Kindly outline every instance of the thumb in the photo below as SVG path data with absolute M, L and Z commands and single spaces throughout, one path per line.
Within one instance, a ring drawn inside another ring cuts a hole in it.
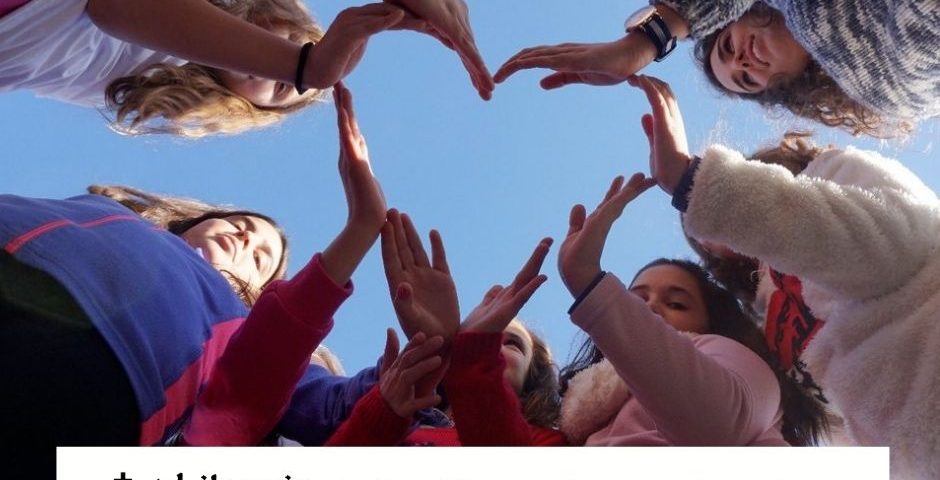
M 641 118 L 641 125 L 646 136 L 648 140 L 650 148 L 653 148 L 655 136 L 654 131 L 654 117 L 650 114 L 644 114 Z
M 400 283 L 395 292 L 395 296 L 393 300 L 396 308 L 400 308 L 408 312 L 412 312 L 414 308 L 413 305 L 413 289 L 409 283 L 404 282 Z
M 391 365 L 397 358 L 399 350 L 399 341 L 393 328 L 387 328 L 387 337 L 380 372 L 383 375 L 389 369 Z
M 580 231 L 583 227 L 586 217 L 586 211 L 584 205 L 578 204 L 573 206 L 569 216 L 569 228 L 567 236 L 569 236 Z

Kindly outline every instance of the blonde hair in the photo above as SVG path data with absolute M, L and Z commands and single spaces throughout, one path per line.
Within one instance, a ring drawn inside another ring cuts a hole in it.
M 217 69 L 192 63 L 181 65 L 154 64 L 135 75 L 117 78 L 105 90 L 106 107 L 115 114 L 110 128 L 120 133 L 132 135 L 166 133 L 191 138 L 198 138 L 217 133 L 234 134 L 276 123 L 287 115 L 323 99 L 325 92 L 311 89 L 293 104 L 279 107 L 259 107 L 221 84 Z M 309 11 L 300 0 L 210 0 L 213 5 L 241 19 L 267 29 L 279 26 L 288 28 L 288 39 L 297 43 L 317 42 L 323 37 L 323 31 L 314 21 Z
M 310 363 L 322 366 L 333 375 L 341 376 L 345 376 L 345 371 L 341 362 L 337 356 L 325 345 L 319 345 L 311 356 Z
M 231 283 L 235 292 L 249 308 L 253 306 L 262 289 L 272 282 L 285 277 L 287 267 L 289 250 L 287 237 L 277 223 L 271 217 L 254 211 L 240 210 L 230 206 L 216 205 L 194 199 L 153 194 L 127 186 L 99 185 L 92 185 L 86 188 L 89 193 L 110 198 L 136 213 L 146 220 L 179 236 L 202 221 L 213 218 L 224 218 L 229 216 L 242 215 L 260 218 L 271 224 L 279 234 L 283 245 L 283 252 L 274 273 L 264 283 L 254 288 L 245 281 L 226 271 L 221 272 Z

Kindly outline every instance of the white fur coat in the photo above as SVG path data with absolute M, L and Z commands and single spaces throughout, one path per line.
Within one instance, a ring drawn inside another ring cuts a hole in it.
M 890 445 L 893 478 L 940 479 L 940 253 L 940 204 L 935 194 L 899 162 L 853 148 L 823 153 L 796 177 L 782 167 L 747 161 L 738 153 L 719 146 L 708 149 L 696 174 L 685 218 L 686 230 L 696 238 L 724 244 L 741 253 L 762 260 L 779 271 L 798 276 L 803 283 L 805 301 L 826 324 L 804 353 L 804 360 L 839 414 L 844 418 L 851 437 L 862 445 Z

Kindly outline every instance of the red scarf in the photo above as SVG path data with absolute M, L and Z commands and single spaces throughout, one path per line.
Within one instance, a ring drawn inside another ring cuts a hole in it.
M 783 274 L 770 268 L 770 275 L 776 289 L 772 294 L 768 305 L 765 329 L 766 341 L 771 352 L 776 356 L 781 368 L 786 371 L 793 367 L 797 359 L 825 322 L 815 317 L 806 305 L 802 295 L 801 281 L 797 277 Z

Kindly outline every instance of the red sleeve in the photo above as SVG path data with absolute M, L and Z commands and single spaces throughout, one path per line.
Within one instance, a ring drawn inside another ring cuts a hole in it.
M 394 412 L 381 395 L 379 385 L 375 385 L 369 392 L 358 401 L 349 417 L 326 442 L 325 446 L 394 446 L 400 444 L 407 434 L 412 420 L 401 417 Z
M 465 446 L 520 446 L 533 445 L 531 427 L 523 417 L 520 403 L 516 394 L 504 379 L 505 362 L 501 354 L 502 333 L 487 333 L 463 332 L 455 337 L 452 349 L 450 366 L 444 380 L 444 385 L 451 408 L 461 444 Z
M 333 314 L 352 291 L 352 283 L 339 287 L 324 272 L 318 254 L 291 280 L 272 283 L 263 291 L 243 324 L 230 340 L 196 401 L 192 415 L 184 429 L 183 441 L 190 445 L 256 445 L 273 429 L 288 404 L 296 384 L 309 362 L 310 355 L 333 327 Z

